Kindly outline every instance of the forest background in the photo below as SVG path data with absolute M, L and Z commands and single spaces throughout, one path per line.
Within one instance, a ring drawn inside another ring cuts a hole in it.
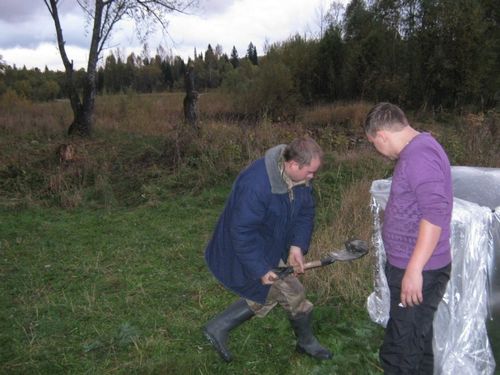
M 153 57 L 146 42 L 140 55 L 123 56 L 119 49 L 107 54 L 98 69 L 97 86 L 99 94 L 164 92 L 183 89 L 186 64 L 193 64 L 198 92 L 221 88 L 237 95 L 236 111 L 241 114 L 269 112 L 272 116 L 293 115 L 298 103 L 308 105 L 319 101 L 360 100 L 376 101 L 385 100 L 396 102 L 406 108 L 463 109 L 472 106 L 479 109 L 490 108 L 498 102 L 500 78 L 499 4 L 492 0 L 464 1 L 354 1 L 350 3 L 342 13 L 342 5 L 334 3 L 324 15 L 320 35 L 315 38 L 297 35 L 283 42 L 261 47 L 266 53 L 257 57 L 256 47 L 251 42 L 242 57 L 234 47 L 228 56 L 214 40 L 205 51 L 194 51 L 194 56 L 186 61 L 177 56 L 171 56 L 164 47 L 158 46 Z M 0 95 L 12 89 L 17 95 L 33 100 L 50 100 L 66 97 L 64 72 L 13 67 L 1 64 Z
M 378 155 L 364 137 L 362 123 L 370 107 L 380 99 L 402 105 L 416 129 L 431 132 L 445 148 L 452 164 L 500 168 L 500 129 L 499 100 L 500 74 L 500 3 L 496 1 L 351 1 L 339 19 L 333 6 L 320 36 L 312 39 L 297 35 L 265 48 L 265 54 L 257 57 L 253 43 L 241 58 L 234 48 L 229 57 L 214 44 L 188 61 L 167 55 L 160 46 L 152 58 L 146 45 L 142 55 L 121 56 L 119 50 L 107 55 L 99 68 L 94 130 L 90 137 L 67 136 L 73 113 L 65 94 L 64 72 L 1 66 L 0 85 L 0 372 L 11 374 L 362 374 L 381 374 L 377 351 L 384 331 L 368 318 L 365 303 L 373 288 L 374 254 L 356 261 L 308 272 L 302 278 L 316 307 L 314 329 L 321 342 L 334 352 L 334 360 L 321 363 L 294 352 L 295 339 L 282 309 L 275 309 L 265 320 L 254 319 L 231 334 L 230 346 L 236 359 L 230 365 L 222 362 L 201 334 L 201 326 L 234 299 L 208 272 L 202 254 L 237 173 L 271 147 L 305 133 L 314 137 L 325 150 L 325 164 L 314 183 L 317 205 L 316 227 L 308 259 L 314 260 L 351 237 L 371 239 L 370 183 L 391 176 L 393 163 Z M 198 102 L 198 127 L 187 126 L 183 117 L 184 77 L 188 65 L 194 68 Z M 500 339 L 491 337 L 498 351 Z

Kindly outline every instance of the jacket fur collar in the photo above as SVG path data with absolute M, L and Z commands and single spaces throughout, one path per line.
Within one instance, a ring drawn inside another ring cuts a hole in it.
M 286 145 L 282 144 L 274 147 L 266 151 L 265 156 L 265 163 L 267 174 L 268 174 L 271 186 L 271 192 L 274 194 L 284 194 L 288 192 L 288 187 L 283 178 L 279 166 L 282 159 L 282 155 Z

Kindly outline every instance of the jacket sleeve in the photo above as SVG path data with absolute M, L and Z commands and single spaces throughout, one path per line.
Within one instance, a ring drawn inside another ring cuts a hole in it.
M 265 194 L 249 187 L 245 186 L 239 186 L 237 192 L 230 227 L 230 231 L 232 246 L 238 259 L 251 279 L 259 279 L 267 273 L 272 267 L 266 261 L 265 255 L 263 254 L 264 246 L 264 240 L 261 232 L 266 213 L 266 201 Z
M 291 236 L 291 241 L 290 245 L 292 245 L 300 247 L 304 255 L 308 252 L 314 226 L 315 210 L 315 202 L 313 194 L 312 187 L 300 187 L 304 189 L 299 212 L 298 211 L 297 217 L 293 225 Z

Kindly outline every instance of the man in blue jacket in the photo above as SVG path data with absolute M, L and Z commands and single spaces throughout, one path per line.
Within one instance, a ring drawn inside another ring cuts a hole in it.
M 278 145 L 268 150 L 264 157 L 254 162 L 238 175 L 205 253 L 205 259 L 214 276 L 227 288 L 242 297 L 204 326 L 204 334 L 223 359 L 228 362 L 232 359 L 227 343 L 229 331 L 254 316 L 263 317 L 278 303 L 286 310 L 297 338 L 296 350 L 319 359 L 331 359 L 332 353 L 321 346 L 313 334 L 311 327 L 312 303 L 306 299 L 304 288 L 295 274 L 304 273 L 304 256 L 308 250 L 313 230 L 315 207 L 311 181 L 322 164 L 323 153 L 319 145 L 308 136 L 294 139 L 289 145 Z M 272 269 L 287 264 L 295 267 L 297 273 L 280 280 Z

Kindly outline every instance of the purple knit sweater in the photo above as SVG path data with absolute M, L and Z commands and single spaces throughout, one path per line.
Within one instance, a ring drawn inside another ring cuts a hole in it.
M 404 269 L 406 268 L 416 243 L 420 221 L 424 219 L 442 228 L 440 239 L 431 257 L 425 266 L 424 270 L 438 269 L 445 266 L 451 262 L 450 241 L 450 225 L 453 202 L 453 198 L 450 165 L 448 158 L 440 144 L 428 133 L 420 133 L 401 152 L 394 171 L 389 199 L 385 210 L 382 234 L 388 261 L 393 266 Z

